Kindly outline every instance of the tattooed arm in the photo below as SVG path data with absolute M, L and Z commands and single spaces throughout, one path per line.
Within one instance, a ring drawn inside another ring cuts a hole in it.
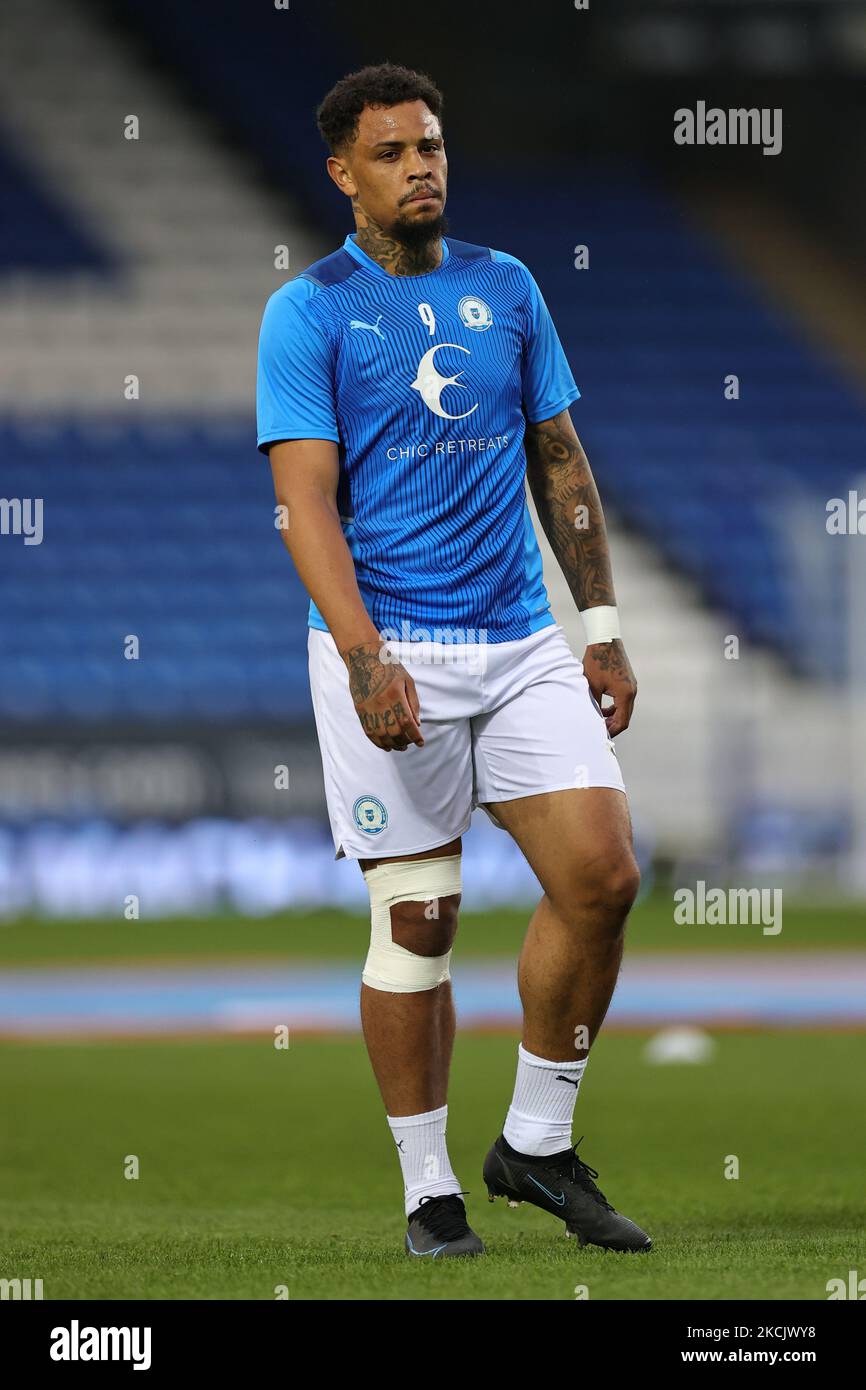
M 413 680 L 403 666 L 389 658 L 384 644 L 364 605 L 358 586 L 352 557 L 345 539 L 335 502 L 339 466 L 337 445 L 328 440 L 295 440 L 273 443 L 269 452 L 277 500 L 289 521 L 280 531 L 304 585 L 324 619 L 347 668 L 350 690 L 361 725 L 372 743 L 386 751 L 404 751 L 411 742 L 423 747 L 418 697 Z
M 605 523 L 598 491 L 587 459 L 567 409 L 547 421 L 527 425 L 525 441 L 528 480 L 540 520 L 579 610 L 604 605 L 616 606 Z M 603 710 L 609 734 L 613 737 L 629 725 L 637 689 L 636 680 L 620 639 L 588 645 L 582 661 L 593 696 L 600 705 L 603 694 L 612 696 L 614 703 Z

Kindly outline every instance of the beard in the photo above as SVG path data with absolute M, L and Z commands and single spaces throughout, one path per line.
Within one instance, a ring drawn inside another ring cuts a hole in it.
M 399 214 L 390 231 L 390 235 L 410 252 L 418 252 L 435 240 L 449 232 L 449 224 L 443 210 L 432 219 L 423 222 L 419 220 L 406 218 Z

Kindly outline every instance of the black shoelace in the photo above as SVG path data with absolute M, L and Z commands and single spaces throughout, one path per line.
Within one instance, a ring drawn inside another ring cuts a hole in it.
M 573 1148 L 548 1170 L 560 1178 L 568 1175 L 571 1181 L 578 1185 L 592 1197 L 610 1211 L 616 1210 L 608 1201 L 605 1196 L 596 1185 L 594 1179 L 598 1179 L 599 1173 L 579 1158 L 577 1150 L 584 1137 L 582 1135 Z
M 437 1239 L 446 1240 L 457 1239 L 465 1235 L 467 1230 L 466 1212 L 460 1196 L 469 1194 L 450 1194 L 442 1197 L 426 1196 L 421 1197 L 418 1211 L 415 1217 L 424 1228 Z

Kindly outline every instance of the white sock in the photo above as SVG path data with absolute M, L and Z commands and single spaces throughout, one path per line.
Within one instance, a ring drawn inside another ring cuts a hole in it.
M 572 1147 L 572 1127 L 573 1113 L 581 1080 L 588 1058 L 556 1062 L 534 1056 L 519 1044 L 517 1073 L 514 1092 L 503 1130 L 504 1138 L 517 1152 L 543 1157 Z
M 436 1110 L 406 1117 L 386 1117 L 397 1147 L 404 1181 L 405 1209 L 407 1218 L 416 1210 L 423 1195 L 440 1196 L 461 1192 L 460 1184 L 453 1172 L 448 1155 L 446 1141 L 446 1126 L 448 1109 L 447 1105 Z

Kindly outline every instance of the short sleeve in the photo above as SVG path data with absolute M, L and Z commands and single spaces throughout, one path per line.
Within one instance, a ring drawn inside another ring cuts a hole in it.
M 332 351 L 327 335 L 307 307 L 317 288 L 311 282 L 298 279 L 287 284 L 271 296 L 265 308 L 259 338 L 257 380 L 257 445 L 265 453 L 268 445 L 279 440 L 313 438 L 339 441 L 335 402 Z
M 523 368 L 523 407 L 528 421 L 533 424 L 549 419 L 578 399 L 580 395 L 545 301 L 534 278 L 524 266 L 529 282 L 529 323 Z

